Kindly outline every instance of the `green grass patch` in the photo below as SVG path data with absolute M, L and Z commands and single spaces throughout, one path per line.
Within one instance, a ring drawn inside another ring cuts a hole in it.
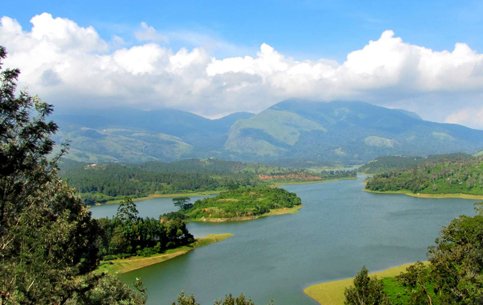
M 384 287 L 384 292 L 387 294 L 390 301 L 392 305 L 401 305 L 408 304 L 410 298 L 406 288 L 394 277 L 386 277 L 388 278 L 383 278 L 382 280 Z
M 347 278 L 345 279 L 319 283 L 308 287 L 304 289 L 304 293 L 322 305 L 344 305 L 344 290 L 353 285 L 353 278 Z M 390 268 L 382 271 L 369 273 L 370 275 L 378 278 L 378 279 L 393 278 L 406 270 L 412 263 L 408 263 Z M 392 294 L 397 295 L 398 289 L 393 282 L 389 283 L 393 285 L 384 289 L 389 289 Z

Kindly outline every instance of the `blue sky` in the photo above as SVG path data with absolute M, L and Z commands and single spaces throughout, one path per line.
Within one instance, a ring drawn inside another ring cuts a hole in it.
M 14 17 L 25 27 L 30 27 L 29 22 L 32 16 L 44 12 L 48 12 L 55 16 L 72 19 L 82 26 L 94 26 L 103 37 L 108 38 L 114 35 L 121 35 L 127 40 L 133 39 L 132 32 L 139 26 L 140 22 L 145 22 L 157 29 L 165 31 L 189 31 L 216 37 L 242 47 L 256 49 L 261 43 L 266 42 L 281 52 L 297 57 L 324 57 L 343 60 L 347 53 L 378 37 L 385 29 L 392 29 L 407 42 L 428 47 L 436 50 L 451 49 L 456 42 L 465 42 L 480 53 L 483 48 L 483 40 L 481 36 L 483 25 L 483 1 L 478 0 L 474 1 L 386 1 L 362 0 L 342 1 L 333 0 L 321 1 L 290 1 L 270 0 L 248 1 L 228 1 L 224 0 L 212 1 L 135 1 L 127 0 L 105 1 L 68 1 L 62 0 L 44 1 L 2 0 L 2 15 Z
M 268 1 L 89 1 L 42 1 L 2 0 L 0 32 L 0 43 L 9 49 L 8 65 L 20 67 L 23 72 L 22 85 L 36 92 L 43 98 L 61 107 L 74 105 L 99 106 L 125 105 L 144 108 L 170 107 L 191 111 L 211 118 L 237 111 L 257 112 L 285 98 L 300 98 L 324 101 L 345 99 L 360 100 L 384 106 L 407 109 L 433 121 L 460 123 L 483 129 L 483 1 Z

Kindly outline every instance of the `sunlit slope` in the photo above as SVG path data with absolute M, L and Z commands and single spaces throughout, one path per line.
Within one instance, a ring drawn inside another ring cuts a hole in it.
M 422 155 L 457 152 L 474 152 L 483 146 L 483 131 L 475 130 L 457 125 L 428 122 L 409 112 L 385 108 L 363 103 L 345 102 L 322 103 L 301 101 L 285 101 L 274 106 L 249 119 L 239 121 L 232 126 L 225 147 L 231 153 L 247 159 L 256 158 L 329 162 L 358 163 L 370 160 L 382 155 Z
M 60 126 L 57 142 L 70 141 L 71 151 L 69 158 L 81 161 L 103 161 L 138 162 L 154 160 L 169 161 L 190 158 L 214 158 L 222 159 L 304 165 L 317 164 L 361 164 L 385 155 L 424 155 L 463 152 L 473 154 L 483 149 L 483 131 L 471 129 L 460 125 L 428 122 L 409 112 L 381 107 L 359 102 L 313 102 L 293 100 L 279 103 L 257 114 L 237 113 L 215 120 L 211 120 L 191 113 L 170 109 L 151 111 L 131 109 L 60 111 L 54 119 Z

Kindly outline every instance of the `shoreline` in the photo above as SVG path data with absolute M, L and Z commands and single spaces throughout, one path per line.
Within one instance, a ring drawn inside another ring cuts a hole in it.
M 364 191 L 369 193 L 378 194 L 400 195 L 404 195 L 417 198 L 421 198 L 448 199 L 458 199 L 479 200 L 483 200 L 483 195 L 478 195 L 459 193 L 443 193 L 439 194 L 419 193 L 412 193 L 408 191 L 375 191 L 364 188 Z
M 344 305 L 344 293 L 345 289 L 353 284 L 353 277 L 317 283 L 304 288 L 303 293 L 317 302 L 322 305 Z M 394 277 L 406 271 L 406 268 L 414 264 L 415 262 L 411 263 L 407 263 L 387 268 L 383 270 L 371 272 L 368 274 L 372 277 L 376 277 L 379 279 L 390 277 Z
M 176 193 L 160 194 L 156 193 L 145 196 L 130 198 L 135 202 L 145 201 L 147 200 L 159 198 L 165 198 L 188 197 L 196 197 L 213 195 L 218 194 L 226 190 L 216 190 L 193 192 L 186 192 Z M 317 180 L 303 181 L 295 181 L 279 182 L 275 182 L 268 185 L 275 187 L 280 187 L 284 185 L 293 185 L 312 184 L 328 182 L 340 180 L 353 180 L 358 178 L 348 177 L 346 178 L 338 178 Z M 95 206 L 107 205 L 114 204 L 118 204 L 125 199 L 112 199 L 114 200 L 109 200 L 104 203 L 96 203 Z
M 320 183 L 337 181 L 344 180 L 355 180 L 358 178 L 356 177 L 341 177 L 337 178 L 332 178 L 317 180 L 303 181 L 299 181 L 279 182 L 274 182 L 273 185 L 277 187 L 279 187 L 285 185 L 296 185 L 311 184 L 315 184 Z
M 188 253 L 200 247 L 222 241 L 233 236 L 231 233 L 221 233 L 219 234 L 209 234 L 206 236 L 199 238 L 191 244 L 173 249 L 170 249 L 162 253 L 147 257 L 138 256 L 134 256 L 126 258 L 106 261 L 101 261 L 101 263 L 94 272 L 114 274 L 121 274 L 144 268 L 156 264 L 162 263 L 171 259 Z
M 294 214 L 298 213 L 302 206 L 303 205 L 299 205 L 291 208 L 282 208 L 270 210 L 269 212 L 261 215 L 253 216 L 248 216 L 229 218 L 210 218 L 192 219 L 188 219 L 187 222 L 208 223 L 221 223 L 240 222 L 249 221 L 263 218 L 272 216 L 276 216 Z
M 188 197 L 194 197 L 207 196 L 217 194 L 223 191 L 224 190 L 215 190 L 211 191 L 191 192 L 176 193 L 162 194 L 151 194 L 147 196 L 131 198 L 134 202 L 146 201 L 147 200 L 159 198 L 165 198 Z M 96 207 L 97 206 L 103 205 L 118 204 L 125 199 L 114 199 L 108 201 L 104 203 L 96 203 Z

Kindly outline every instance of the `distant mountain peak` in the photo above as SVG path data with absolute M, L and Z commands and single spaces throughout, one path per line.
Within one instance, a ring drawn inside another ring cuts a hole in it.
M 292 99 L 283 101 L 257 114 L 245 113 L 234 113 L 221 118 L 212 120 L 187 112 L 171 109 L 148 111 L 118 108 L 105 113 L 97 110 L 85 110 L 69 113 L 64 111 L 53 118 L 61 126 L 57 141 L 70 140 L 73 159 L 92 162 L 109 161 L 137 162 L 152 160 L 169 161 L 190 158 L 208 158 L 213 157 L 233 160 L 308 163 L 312 164 L 333 163 L 359 164 L 384 155 L 425 155 L 457 152 L 474 153 L 483 150 L 483 132 L 458 125 L 437 123 L 425 121 L 415 114 L 404 110 L 386 108 L 358 101 L 346 101 L 324 102 Z

